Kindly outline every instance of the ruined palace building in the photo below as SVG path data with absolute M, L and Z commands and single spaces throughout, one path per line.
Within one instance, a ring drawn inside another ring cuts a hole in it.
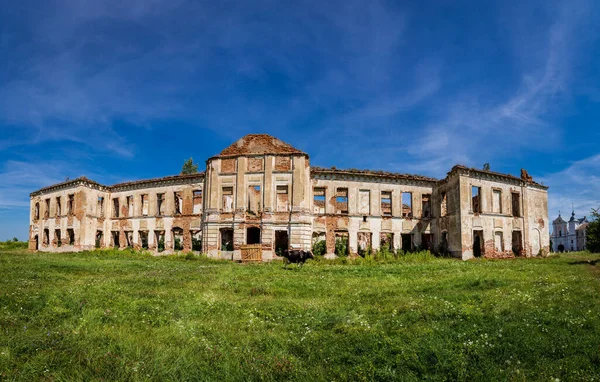
M 409 250 L 420 248 L 446 252 L 457 258 L 488 257 L 535 256 L 549 252 L 549 233 L 547 187 L 537 183 L 522 169 L 520 177 L 455 165 L 443 179 L 381 171 L 311 167 L 307 154 L 276 138 L 263 134 L 249 134 L 206 161 L 206 170 L 200 173 L 129 182 L 106 186 L 83 177 L 43 188 L 30 194 L 30 249 L 49 252 L 90 250 L 96 248 L 120 247 L 144 248 L 154 252 L 199 251 L 215 258 L 238 259 L 243 246 L 250 244 L 260 245 L 263 260 L 273 259 L 283 248 L 310 250 L 315 242 L 324 241 L 327 255 L 355 254 L 382 248 Z

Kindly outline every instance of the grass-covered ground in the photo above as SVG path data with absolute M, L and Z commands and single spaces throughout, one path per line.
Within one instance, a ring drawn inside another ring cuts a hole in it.
M 310 262 L 302 269 L 283 270 L 281 263 L 250 265 L 175 257 L 154 257 L 124 252 L 96 252 L 73 254 L 31 254 L 24 250 L 0 250 L 0 380 L 302 380 L 543 380 L 600 380 L 600 255 L 566 254 L 549 258 L 467 262 L 418 256 L 387 264 Z

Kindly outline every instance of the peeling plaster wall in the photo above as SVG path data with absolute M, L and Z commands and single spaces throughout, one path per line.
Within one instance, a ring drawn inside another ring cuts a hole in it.
M 165 255 L 175 250 L 174 229 L 182 229 L 182 251 L 192 250 L 192 235 L 196 234 L 202 237 L 202 251 L 213 258 L 240 259 L 242 246 L 248 242 L 248 228 L 259 228 L 264 261 L 274 259 L 276 231 L 286 232 L 290 249 L 312 249 L 313 238 L 325 238 L 328 255 L 334 255 L 336 235 L 348 235 L 349 255 L 358 255 L 359 236 L 375 250 L 380 248 L 382 235 L 392 235 L 393 249 L 403 249 L 402 234 L 407 235 L 411 247 L 418 247 L 430 242 L 432 250 L 440 248 L 445 235 L 448 252 L 453 256 L 467 260 L 478 254 L 474 245 L 476 232 L 481 238 L 481 254 L 486 257 L 513 257 L 513 232 L 520 232 L 520 255 L 534 256 L 549 253 L 549 229 L 547 191 L 545 187 L 534 182 L 523 169 L 522 178 L 455 165 L 444 180 L 378 171 L 310 168 L 309 156 L 274 138 L 264 135 L 250 135 L 238 141 L 220 154 L 207 160 L 205 174 L 184 175 L 104 186 L 85 178 L 81 178 L 45 188 L 30 195 L 30 249 L 50 252 L 86 250 L 96 248 L 96 232 L 102 232 L 101 248 L 111 247 L 114 231 L 122 249 L 130 243 L 134 248 L 142 248 L 142 232 L 147 232 L 149 250 L 158 252 L 157 232 L 164 237 Z M 412 216 L 403 217 L 402 193 L 412 193 Z M 391 216 L 384 216 L 381 205 L 382 193 L 391 193 Z M 472 211 L 472 186 L 479 187 L 481 212 Z M 511 193 L 518 193 L 520 202 L 518 216 L 513 217 Z M 336 201 L 337 189 L 347 189 L 347 201 Z M 324 189 L 324 201 L 314 201 L 314 188 Z M 424 216 L 422 204 L 424 194 L 429 198 L 429 216 Z M 162 212 L 157 209 L 158 194 L 164 194 Z M 114 215 L 113 202 L 115 198 L 119 200 L 119 217 Z M 222 243 L 222 237 L 228 238 L 228 229 L 233 231 L 232 242 Z M 74 232 L 75 244 L 68 244 L 67 232 Z M 69 195 L 73 195 L 74 209 L 68 212 Z M 147 197 L 147 215 L 143 210 L 142 194 Z M 47 228 L 50 243 L 43 244 L 44 232 Z M 500 203 L 494 200 L 494 190 L 501 193 Z M 61 212 L 57 214 L 56 197 L 61 200 Z M 35 204 L 39 202 L 39 218 L 35 218 Z M 98 205 L 98 197 L 104 198 L 102 212 Z M 56 230 L 60 231 L 62 245 L 58 245 Z M 128 196 L 134 202 L 130 210 L 127 204 Z M 248 210 L 250 194 L 253 208 Z M 278 195 L 278 187 L 285 192 Z

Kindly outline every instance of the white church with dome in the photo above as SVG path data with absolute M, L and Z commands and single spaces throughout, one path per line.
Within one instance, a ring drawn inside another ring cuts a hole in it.
M 565 252 L 582 251 L 586 249 L 586 240 L 587 228 L 589 224 L 587 217 L 579 218 L 576 219 L 574 209 L 568 222 L 563 219 L 559 213 L 558 218 L 553 221 L 553 230 L 551 235 L 552 249 L 553 252 Z

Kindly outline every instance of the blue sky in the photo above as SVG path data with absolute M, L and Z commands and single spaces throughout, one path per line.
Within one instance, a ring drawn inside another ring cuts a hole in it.
M 518 174 L 522 167 L 549 187 L 551 220 L 559 210 L 568 215 L 573 204 L 579 216 L 600 205 L 600 1 L 500 1 L 496 2 L 448 1 L 277 1 L 91 0 L 47 1 L 3 2 L 0 11 L 0 237 L 27 239 L 29 193 L 44 186 L 82 175 L 106 184 L 178 173 L 184 160 L 191 156 L 200 164 L 246 133 L 270 133 L 309 153 L 313 165 L 378 169 L 442 177 L 457 163 L 480 168 L 487 161 L 495 171 Z

